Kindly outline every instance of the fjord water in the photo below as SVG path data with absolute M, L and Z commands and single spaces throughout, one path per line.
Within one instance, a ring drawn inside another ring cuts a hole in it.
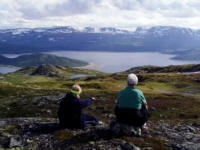
M 124 71 L 133 67 L 148 65 L 164 66 L 171 65 L 191 64 L 195 64 L 200 63 L 200 62 L 194 61 L 182 61 L 170 59 L 175 56 L 173 55 L 164 54 L 153 52 L 95 52 L 71 51 L 56 51 L 52 52 L 48 52 L 48 54 L 52 54 L 63 57 L 67 57 L 86 61 L 92 64 L 89 68 L 92 69 L 98 70 L 103 72 L 112 73 L 117 72 Z
M 174 60 L 170 59 L 175 56 L 172 55 L 164 54 L 153 52 L 104 52 L 84 51 L 53 51 L 51 52 L 47 52 L 45 53 L 52 54 L 62 57 L 66 57 L 75 59 L 79 59 L 90 63 L 92 64 L 88 66 L 89 69 L 93 69 L 104 72 L 111 73 L 117 72 L 124 71 L 133 67 L 148 65 L 164 66 L 171 65 L 191 64 L 195 64 L 200 63 L 200 62 L 194 61 L 184 61 Z M 2 66 L 4 67 L 0 67 L 0 73 L 6 73 L 13 72 L 17 70 L 18 69 L 13 67 L 7 66 Z M 21 54 L 4 54 L 4 56 L 11 58 L 17 57 Z
M 7 73 L 14 72 L 20 69 L 20 68 L 12 66 L 0 66 L 0 73 L 5 74 Z

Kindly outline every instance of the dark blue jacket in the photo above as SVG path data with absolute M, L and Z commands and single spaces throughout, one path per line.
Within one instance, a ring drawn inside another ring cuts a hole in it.
M 70 93 L 67 93 L 65 97 L 60 103 L 59 109 L 58 111 L 58 115 L 60 123 L 61 126 L 67 128 L 83 128 L 84 124 L 83 126 L 84 121 L 83 123 L 84 114 L 82 113 L 82 109 L 88 106 L 92 103 L 92 99 L 82 100 L 78 99 L 77 97 Z

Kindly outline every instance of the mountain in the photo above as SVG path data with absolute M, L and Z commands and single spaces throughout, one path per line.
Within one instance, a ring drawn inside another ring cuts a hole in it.
M 36 52 L 58 50 L 75 50 L 108 51 L 150 51 L 165 52 L 182 53 L 177 50 L 193 49 L 200 47 L 200 30 L 193 30 L 189 28 L 183 28 L 168 26 L 158 26 L 147 28 L 138 27 L 135 31 L 131 31 L 118 29 L 111 27 L 98 28 L 87 27 L 82 30 L 78 30 L 72 27 L 68 26 L 41 28 L 30 28 L 8 29 L 0 29 L 0 53 L 13 53 Z
M 24 55 L 20 56 L 16 58 L 9 58 L 2 56 L 0 56 L 0 64 L 3 65 L 11 65 L 19 67 L 37 66 L 44 64 L 60 65 L 61 66 L 78 67 L 88 65 L 88 63 L 86 62 L 74 59 L 62 57 L 60 57 L 53 55 L 49 54 L 35 53 L 36 54 Z
M 182 60 L 197 61 L 199 61 L 200 59 L 200 49 L 198 48 L 194 49 L 191 49 L 183 51 L 181 51 L 181 54 L 177 55 L 171 59 Z

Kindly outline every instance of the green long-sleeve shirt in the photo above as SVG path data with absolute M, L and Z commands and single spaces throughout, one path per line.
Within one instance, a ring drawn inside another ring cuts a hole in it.
M 118 94 L 117 101 L 117 105 L 118 103 L 119 108 L 132 108 L 140 110 L 142 106 L 142 102 L 145 103 L 146 103 L 146 100 L 141 90 L 131 87 L 126 87 L 125 89 L 121 90 Z

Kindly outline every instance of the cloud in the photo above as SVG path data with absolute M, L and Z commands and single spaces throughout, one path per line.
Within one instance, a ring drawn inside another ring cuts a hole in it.
M 200 8 L 199 10 L 200 4 L 199 0 L 183 0 L 179 1 L 175 0 L 111 0 L 33 0 L 29 1 L 25 0 L 0 0 L 0 19 L 1 21 L 0 28 L 11 27 L 32 27 L 47 26 L 68 25 L 78 27 L 78 28 L 88 26 L 98 27 L 111 26 L 124 29 L 133 29 L 137 26 L 145 26 L 166 25 L 179 26 L 195 28 L 200 28 Z
M 27 4 L 25 1 L 21 0 L 17 0 L 18 3 L 20 7 L 19 7 L 16 9 L 22 13 L 24 18 L 32 20 L 33 19 L 41 19 L 46 17 L 65 16 L 70 16 L 86 14 L 90 13 L 94 7 L 98 5 L 101 1 L 102 0 L 69 0 L 51 1 L 44 0 L 43 3 L 38 2 L 38 0 L 32 0 L 32 2 Z

